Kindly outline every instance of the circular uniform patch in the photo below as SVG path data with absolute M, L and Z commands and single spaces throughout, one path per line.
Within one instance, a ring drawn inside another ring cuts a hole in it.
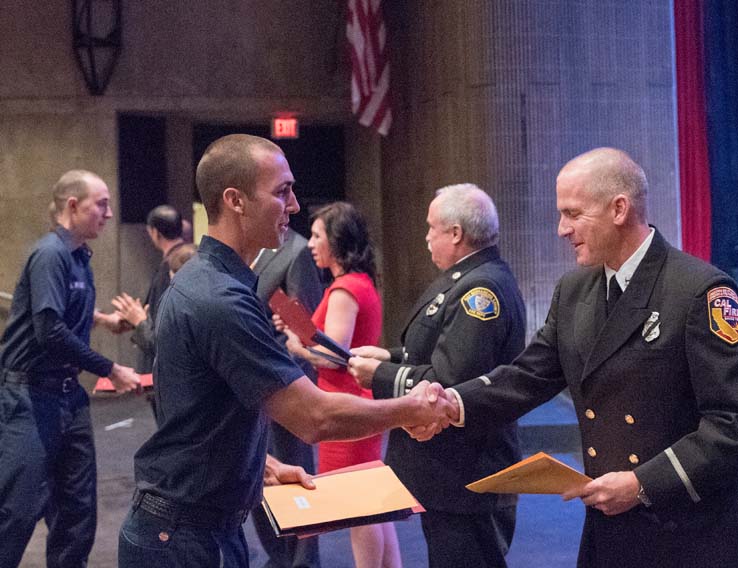
M 499 316 L 500 308 L 498 298 L 491 290 L 481 287 L 477 287 L 466 293 L 461 299 L 461 303 L 467 315 L 474 317 L 483 321 L 494 319 Z
M 713 333 L 723 340 L 732 345 L 738 343 L 738 295 L 733 289 L 723 286 L 708 290 L 707 297 L 710 328 Z

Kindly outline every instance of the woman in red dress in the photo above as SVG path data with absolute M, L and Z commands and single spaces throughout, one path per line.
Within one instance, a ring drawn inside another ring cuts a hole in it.
M 382 304 L 375 285 L 376 271 L 373 250 L 370 243 L 365 220 L 350 203 L 338 202 L 322 207 L 314 214 L 308 246 L 318 267 L 330 270 L 334 280 L 325 293 L 312 318 L 317 328 L 346 349 L 356 346 L 377 344 L 381 336 Z M 400 567 L 401 563 L 396 532 L 392 523 L 351 528 L 351 544 L 357 568 Z M 350 442 L 320 442 L 319 447 L 319 468 L 320 473 L 381 458 L 382 436 L 378 436 Z M 372 399 L 371 390 L 361 388 L 344 368 L 339 368 L 305 349 L 296 335 L 285 329 L 288 336 L 287 346 L 292 352 L 306 359 L 319 368 L 318 386 L 326 391 L 348 393 Z

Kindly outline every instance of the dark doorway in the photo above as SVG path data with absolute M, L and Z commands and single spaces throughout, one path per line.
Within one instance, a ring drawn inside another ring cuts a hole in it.
M 121 113 L 118 117 L 118 155 L 119 173 L 118 178 L 120 201 L 120 217 L 122 223 L 145 223 L 148 212 L 155 207 L 168 202 L 167 195 L 166 128 L 166 119 L 161 117 Z
M 309 220 L 310 212 L 322 204 L 344 199 L 345 193 L 345 166 L 344 133 L 342 126 L 301 125 L 299 139 L 274 140 L 284 151 L 296 180 L 295 192 L 302 210 L 292 217 L 290 224 L 298 232 L 309 238 Z M 199 123 L 193 126 L 193 169 L 195 168 L 205 150 L 210 143 L 223 136 L 236 133 L 243 133 L 270 138 L 270 128 L 265 126 Z M 194 189 L 194 201 L 200 201 L 196 189 Z

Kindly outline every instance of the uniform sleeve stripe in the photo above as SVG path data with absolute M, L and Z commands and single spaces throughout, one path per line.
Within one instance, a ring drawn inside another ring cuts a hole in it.
M 488 376 L 483 375 L 479 377 L 478 378 L 486 385 L 484 386 L 489 386 L 491 385 L 491 381 Z
M 404 394 L 404 385 L 406 376 L 409 374 L 411 367 L 400 367 L 397 372 L 394 382 L 393 391 L 393 398 L 398 398 Z
M 671 447 L 665 449 L 665 453 L 679 477 L 684 485 L 687 492 L 695 504 L 696 503 L 700 502 L 701 498 L 696 491 L 686 472 Z

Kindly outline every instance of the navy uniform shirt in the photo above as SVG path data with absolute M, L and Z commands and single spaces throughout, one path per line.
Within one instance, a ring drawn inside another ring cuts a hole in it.
M 58 226 L 35 244 L 24 267 L 15 290 L 8 323 L 2 338 L 2 351 L 0 355 L 0 367 L 40 375 L 62 371 L 71 367 L 84 369 L 101 376 L 108 375 L 112 367 L 112 362 L 88 348 L 95 304 L 95 289 L 92 272 L 89 263 L 92 252 L 85 244 L 74 248 L 71 234 L 64 227 Z
M 160 302 L 156 329 L 157 355 L 154 366 L 154 377 L 158 429 L 135 455 L 136 486 L 140 489 L 180 503 L 229 513 L 251 508 L 260 501 L 267 442 L 266 433 L 267 418 L 262 409 L 263 400 L 305 374 L 274 339 L 275 333 L 255 292 L 258 279 L 231 248 L 213 238 L 204 237 L 196 256 L 185 264 L 175 276 Z

